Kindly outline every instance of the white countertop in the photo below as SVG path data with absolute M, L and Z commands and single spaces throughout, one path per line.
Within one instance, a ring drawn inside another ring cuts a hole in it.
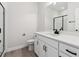
M 47 37 L 52 39 L 52 38 L 59 41 L 72 45 L 73 45 L 79 48 L 79 36 L 67 34 L 67 33 L 56 34 L 52 34 L 49 32 L 38 32 L 36 33 Z

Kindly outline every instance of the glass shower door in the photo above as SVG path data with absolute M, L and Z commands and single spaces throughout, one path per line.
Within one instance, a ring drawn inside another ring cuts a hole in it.
M 0 56 L 1 56 L 4 50 L 4 27 L 3 29 L 4 23 L 3 24 L 4 17 L 4 11 L 3 6 L 0 2 Z

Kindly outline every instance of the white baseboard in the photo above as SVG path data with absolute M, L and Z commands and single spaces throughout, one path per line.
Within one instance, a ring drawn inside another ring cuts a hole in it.
M 10 48 L 9 48 L 5 51 L 8 52 L 18 49 L 20 49 L 26 47 L 27 47 L 27 43 L 26 45 L 22 45 Z

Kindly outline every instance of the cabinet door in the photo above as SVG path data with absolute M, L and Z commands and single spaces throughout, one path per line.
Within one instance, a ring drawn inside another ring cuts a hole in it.
M 34 50 L 36 54 L 40 57 L 44 57 L 45 56 L 45 52 L 43 48 L 44 48 L 45 43 L 37 37 L 38 38 L 35 38 L 34 46 Z
M 45 49 L 44 51 L 45 42 L 41 41 L 43 40 L 38 40 L 39 43 L 38 44 L 39 49 L 38 47 L 39 51 L 39 57 L 45 57 Z
M 58 57 L 58 50 L 47 44 L 46 45 L 46 57 Z
M 38 47 L 38 39 L 39 38 L 35 37 L 34 48 L 34 52 L 38 55 L 39 53 L 38 50 L 39 52 Z

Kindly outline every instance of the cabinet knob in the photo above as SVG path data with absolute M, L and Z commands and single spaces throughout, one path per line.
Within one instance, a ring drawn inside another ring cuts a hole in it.
M 37 37 L 37 35 L 34 36 Z
M 0 42 L 1 44 L 1 39 Z
M 63 56 L 58 56 L 61 57 Z

